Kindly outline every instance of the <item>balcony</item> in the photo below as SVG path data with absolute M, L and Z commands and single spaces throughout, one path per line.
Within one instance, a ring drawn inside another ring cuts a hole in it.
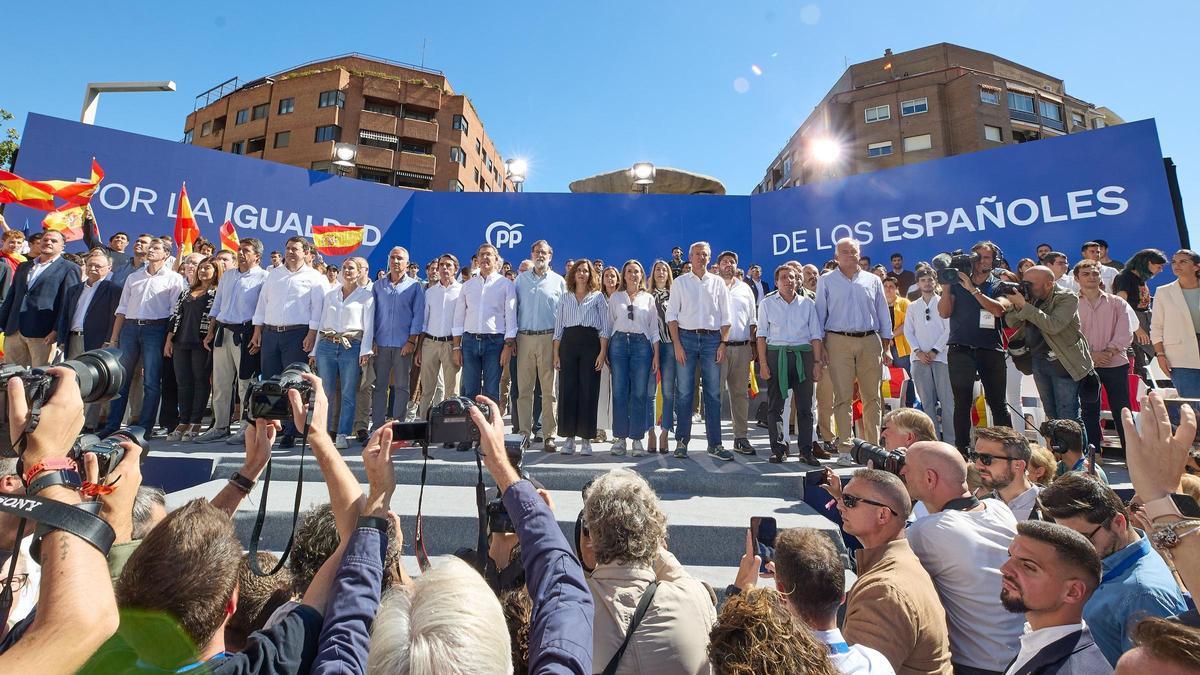
M 425 86 L 421 84 L 403 83 L 402 102 L 406 105 L 413 105 L 418 107 L 436 110 L 441 108 L 441 102 L 442 92 L 440 88 Z
M 404 118 L 401 125 L 399 136 L 434 143 L 438 141 L 438 124 L 435 122 L 429 122 L 408 118 Z
M 1033 124 L 1039 124 L 1040 119 L 1037 113 L 1009 108 L 1010 119 L 1026 122 Z
M 356 159 L 356 163 L 362 166 L 375 167 L 392 167 L 396 153 L 395 151 L 383 148 L 359 144 Z
M 1041 117 L 1041 124 L 1046 127 L 1052 129 L 1065 132 L 1066 130 L 1065 124 L 1061 121 L 1046 117 Z
M 370 98 L 375 98 L 395 102 L 400 101 L 400 93 L 401 83 L 396 80 L 385 78 L 365 76 L 363 83 L 363 96 Z
M 399 124 L 399 119 L 394 116 L 365 110 L 361 112 L 359 125 L 360 129 L 379 132 L 395 136 L 399 136 L 398 130 Z
M 405 152 L 399 153 L 399 164 L 395 167 L 397 170 L 419 174 L 432 175 L 436 174 L 436 158 L 432 155 L 428 155 Z

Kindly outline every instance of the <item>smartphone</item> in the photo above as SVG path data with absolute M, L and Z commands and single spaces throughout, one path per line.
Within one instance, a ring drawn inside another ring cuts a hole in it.
M 752 517 L 750 526 L 755 552 L 760 558 L 760 573 L 764 574 L 768 572 L 766 565 L 773 560 L 777 530 L 777 523 L 775 517 Z
M 816 488 L 824 486 L 828 484 L 826 473 L 824 469 L 820 469 L 816 470 L 811 470 L 805 473 L 804 486 L 806 488 Z

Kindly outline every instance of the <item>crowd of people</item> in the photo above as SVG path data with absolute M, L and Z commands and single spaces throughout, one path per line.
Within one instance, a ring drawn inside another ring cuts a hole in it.
M 1011 269 L 996 245 L 980 241 L 969 255 L 906 269 L 899 254 L 888 269 L 870 263 L 853 239 L 840 240 L 825 270 L 791 261 L 766 280 L 757 264 L 740 271 L 738 254 L 698 242 L 650 265 L 572 259 L 555 272 L 551 243 L 538 240 L 516 267 L 486 243 L 464 264 L 448 252 L 420 269 L 398 245 L 378 276 L 357 256 L 333 268 L 300 236 L 266 257 L 261 241 L 243 238 L 235 254 L 200 241 L 192 254 L 177 256 L 168 237 L 118 235 L 73 261 L 58 231 L 30 237 L 8 230 L 0 254 L 0 307 L 6 362 L 43 367 L 102 346 L 116 349 L 128 377 L 115 399 L 84 404 L 72 377 L 62 378 L 31 431 L 19 378 L 8 383 L 10 431 L 24 446 L 21 462 L 0 459 L 0 492 L 72 504 L 95 500 L 114 538 L 110 549 L 65 528 L 36 534 L 8 510 L 0 514 L 0 552 L 14 597 L 0 656 L 3 671 L 207 672 L 924 673 L 1142 672 L 1200 668 L 1200 634 L 1187 590 L 1200 583 L 1200 485 L 1193 408 L 1168 405 L 1157 391 L 1131 405 L 1131 374 L 1156 387 L 1151 360 L 1183 399 L 1200 396 L 1200 254 L 1182 249 L 1169 259 L 1175 280 L 1151 294 L 1146 283 L 1169 262 L 1163 252 L 1146 248 L 1123 265 L 1108 258 L 1105 242 L 1086 242 L 1075 265 L 1049 246 Z M 611 439 L 613 456 L 661 453 L 687 459 L 693 424 L 703 422 L 707 456 L 718 461 L 757 454 L 748 426 L 766 426 L 770 462 L 834 460 L 849 466 L 854 436 L 903 458 L 895 466 L 859 468 L 845 485 L 826 464 L 826 479 L 858 578 L 848 587 L 840 549 L 826 531 L 782 529 L 768 551 L 747 538 L 736 580 L 722 595 L 690 574 L 668 549 L 666 516 L 647 480 L 626 467 L 602 474 L 586 487 L 574 545 L 561 532 L 550 497 L 511 467 L 504 451 L 505 416 L 529 448 L 587 456 L 598 439 Z M 481 455 L 512 523 L 512 532 L 490 531 L 488 551 L 449 558 L 411 577 L 402 562 L 403 529 L 389 502 L 395 490 L 391 420 L 423 418 L 432 405 L 455 394 L 492 406 L 490 421 L 472 409 Z M 139 446 L 125 442 L 126 457 L 106 479 L 66 456 L 81 429 L 107 436 L 127 423 L 161 430 L 171 441 L 244 445 L 245 461 L 218 493 L 167 512 L 162 492 L 141 485 Z M 290 447 L 300 435 L 313 450 L 330 502 L 306 514 L 282 572 L 261 577 L 278 559 L 244 555 L 230 518 L 261 477 L 275 445 Z M 275 376 L 296 361 L 312 363 L 310 411 L 292 396 L 292 420 L 247 420 L 241 404 L 253 378 Z M 1126 503 L 1110 488 L 1092 450 L 1105 442 L 1100 414 L 1109 408 L 1137 496 Z M 1032 375 L 1044 414 L 1044 444 L 1032 443 L 1018 388 L 1023 374 Z M 366 495 L 341 455 L 353 438 L 363 444 Z M 912 380 L 911 396 L 902 385 L 886 414 L 883 389 L 894 379 Z M 732 420 L 732 445 L 722 439 L 722 407 Z

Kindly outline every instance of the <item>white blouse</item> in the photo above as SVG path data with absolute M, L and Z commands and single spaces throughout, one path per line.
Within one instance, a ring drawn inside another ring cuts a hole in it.
M 359 286 L 344 298 L 341 285 L 327 292 L 323 297 L 318 330 L 318 338 L 310 355 L 316 356 L 316 344 L 320 344 L 320 334 L 330 330 L 339 333 L 362 331 L 362 338 L 360 348 L 360 356 L 370 356 L 373 351 L 374 311 L 374 295 L 370 287 Z
M 645 291 L 638 292 L 632 301 L 626 291 L 618 291 L 608 298 L 608 302 L 613 332 L 642 333 L 652 344 L 660 341 L 658 312 L 653 295 Z

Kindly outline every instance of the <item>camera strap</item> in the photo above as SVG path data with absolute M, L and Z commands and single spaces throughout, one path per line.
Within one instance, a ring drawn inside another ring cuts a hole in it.
M 424 573 L 430 566 L 429 558 L 425 548 L 423 533 L 422 506 L 427 473 L 428 453 L 428 445 L 426 441 L 421 442 L 423 460 L 414 533 L 414 553 L 418 561 L 419 566 Z
M 285 564 L 293 546 L 302 500 L 302 493 L 304 482 L 304 462 L 307 445 L 307 437 L 312 424 L 314 412 L 311 402 L 307 407 L 305 424 L 301 437 L 298 472 L 291 527 L 288 539 L 276 565 L 268 572 L 263 572 L 258 562 L 258 555 L 262 531 L 266 516 L 273 458 L 268 461 L 262 481 L 262 492 L 258 511 L 249 543 L 249 564 L 252 572 L 257 576 L 270 576 L 276 574 Z M 249 425 L 254 421 L 247 421 Z
M 483 479 L 482 457 L 478 449 L 473 449 L 477 468 L 476 499 L 478 518 L 478 533 L 475 566 L 481 575 L 485 574 L 488 558 L 488 542 L 486 500 L 486 490 Z M 427 444 L 422 443 L 423 460 L 414 533 L 414 553 L 423 572 L 430 568 L 429 558 L 426 551 L 423 533 L 422 506 L 427 474 L 428 452 Z
M 969 511 L 980 505 L 980 500 L 973 495 L 970 496 L 957 498 L 948 502 L 942 507 L 941 511 Z

